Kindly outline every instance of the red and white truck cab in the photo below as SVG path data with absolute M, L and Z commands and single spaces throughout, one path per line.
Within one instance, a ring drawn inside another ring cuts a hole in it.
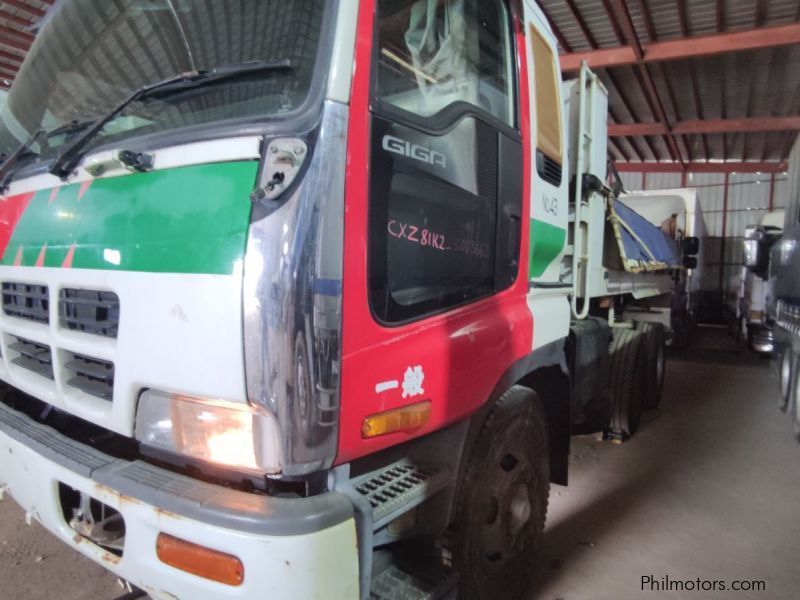
M 12 89 L 1 121 L 0 280 L 3 306 L 0 315 L 0 484 L 29 515 L 65 542 L 155 598 L 390 598 L 405 594 L 519 597 L 527 587 L 544 525 L 550 481 L 565 484 L 570 432 L 602 429 L 621 440 L 635 432 L 644 398 L 658 395 L 663 377 L 663 329 L 615 319 L 628 300 L 669 292 L 678 263 L 656 256 L 645 236 L 633 232 L 605 182 L 605 98 L 601 83 L 584 68 L 579 82 L 562 92 L 556 44 L 542 13 L 531 0 L 310 0 L 306 1 L 68 0 L 49 12 Z

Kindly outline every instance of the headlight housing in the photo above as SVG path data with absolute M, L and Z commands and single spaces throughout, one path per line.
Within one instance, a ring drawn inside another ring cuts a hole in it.
M 222 466 L 253 473 L 277 473 L 280 469 L 278 432 L 273 418 L 248 404 L 206 399 L 167 393 L 155 390 L 146 390 L 141 394 L 136 417 L 135 438 L 146 446 Z

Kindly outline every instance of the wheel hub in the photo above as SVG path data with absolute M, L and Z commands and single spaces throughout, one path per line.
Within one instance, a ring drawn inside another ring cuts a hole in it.
M 485 486 L 482 521 L 482 543 L 484 569 L 491 574 L 497 574 L 506 563 L 517 555 L 531 538 L 531 526 L 533 509 L 531 500 L 532 470 L 523 455 L 513 452 L 508 452 L 500 459 Z

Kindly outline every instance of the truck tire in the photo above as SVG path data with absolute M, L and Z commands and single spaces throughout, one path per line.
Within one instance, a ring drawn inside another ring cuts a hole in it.
M 796 369 L 793 368 L 794 358 L 791 348 L 786 348 L 783 352 L 779 364 L 779 378 L 781 394 L 779 401 L 779 408 L 782 412 L 786 412 L 790 405 L 792 386 L 792 380 Z
M 615 329 L 610 351 L 610 387 L 613 399 L 612 418 L 610 426 L 611 437 L 620 440 L 628 439 L 635 433 L 639 425 L 643 407 L 642 400 L 644 393 L 645 368 L 644 370 L 645 355 L 642 351 L 642 341 L 644 337 L 639 331 L 628 329 Z
M 640 323 L 640 329 L 643 339 L 645 358 L 645 367 L 643 405 L 644 409 L 658 409 L 661 400 L 666 368 L 666 355 L 665 351 L 666 337 L 665 329 L 661 324 L 651 323 Z
M 492 408 L 472 446 L 465 455 L 466 462 L 459 482 L 453 522 L 444 535 L 442 544 L 446 560 L 460 573 L 459 600 L 489 600 L 522 598 L 527 592 L 541 544 L 549 497 L 549 457 L 546 421 L 541 398 L 528 388 L 514 386 L 504 393 Z

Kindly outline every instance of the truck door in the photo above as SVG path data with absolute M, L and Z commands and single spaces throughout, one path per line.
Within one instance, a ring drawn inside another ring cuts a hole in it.
M 355 385 L 368 407 L 359 408 L 360 415 L 401 406 L 416 400 L 430 400 L 433 405 L 430 429 L 468 414 L 486 400 L 502 374 L 519 355 L 530 352 L 530 312 L 526 307 L 527 277 L 520 276 L 523 224 L 523 154 L 518 102 L 517 42 L 511 8 L 506 0 L 376 0 L 369 102 L 368 181 L 365 282 L 367 311 L 358 322 L 351 307 L 358 290 L 346 285 L 344 350 L 343 399 L 357 374 L 375 379 L 371 386 Z M 373 349 L 370 359 L 348 356 L 348 348 L 356 354 L 366 346 Z M 411 387 L 404 379 L 408 371 L 424 382 Z M 514 308 L 498 301 L 512 294 L 516 282 Z M 345 267 L 345 278 L 351 280 L 358 267 Z M 350 203 L 347 210 L 364 210 Z M 509 334 L 516 323 L 516 337 Z M 346 226 L 346 237 L 354 232 Z

